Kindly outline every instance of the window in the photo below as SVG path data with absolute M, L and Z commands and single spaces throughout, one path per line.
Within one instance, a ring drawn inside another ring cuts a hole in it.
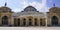
M 20 18 L 18 18 L 18 26 L 20 26 Z
M 35 23 L 34 21 L 36 27 L 37 25 L 37 18 L 35 18 Z
M 32 24 L 32 19 L 29 19 L 29 26 L 33 25 Z
M 24 17 L 23 22 L 23 26 L 27 25 L 26 24 L 26 19 Z

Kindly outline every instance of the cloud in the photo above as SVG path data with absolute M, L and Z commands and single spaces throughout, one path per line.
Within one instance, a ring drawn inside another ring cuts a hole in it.
M 38 0 L 34 0 L 32 1 L 32 0 L 29 1 L 29 0 L 19 0 L 17 1 L 17 0 L 13 0 L 13 1 L 12 0 L 6 0 L 6 2 L 8 2 L 8 5 L 12 9 L 12 11 L 19 12 L 19 11 L 23 11 L 25 7 L 26 8 L 27 6 L 31 5 L 31 6 L 35 7 L 37 10 L 41 12 L 45 12 L 48 11 L 49 8 L 46 3 L 47 2 L 47 0 L 42 0 L 42 2 L 38 2 Z M 3 4 L 5 2 L 5 0 L 1 0 L 0 2 L 1 2 L 1 4 Z M 2 5 L 0 5 L 1 7 Z M 31 1 L 31 2 L 30 1 Z
M 17 12 L 23 11 L 19 8 L 14 8 L 16 9 L 12 9 L 12 11 Z
M 33 2 L 29 2 L 26 0 L 24 3 L 24 7 L 29 6 L 27 5 L 32 5 L 33 6 L 39 11 L 44 11 L 42 12 L 46 11 L 45 12 L 47 11 L 49 7 L 47 7 L 46 2 L 46 0 L 42 0 L 42 3 L 34 1 Z
M 47 7 L 46 1 L 48 0 L 42 0 L 42 3 L 34 1 L 30 2 L 27 0 L 20 0 L 20 3 L 21 7 L 19 8 L 13 9 L 13 11 L 18 12 L 23 10 L 25 8 L 30 5 L 34 7 L 39 11 L 41 12 L 45 12 L 48 11 L 49 7 Z M 18 10 L 19 11 L 17 11 L 17 10 Z

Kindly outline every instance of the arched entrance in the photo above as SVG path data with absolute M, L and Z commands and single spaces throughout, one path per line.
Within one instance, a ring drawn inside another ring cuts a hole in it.
M 29 26 L 32 26 L 32 19 L 29 19 Z
M 27 25 L 26 24 L 26 19 L 24 17 L 23 22 L 23 26 Z
M 35 24 L 34 22 L 35 26 L 39 25 L 37 23 L 37 18 L 35 18 Z
M 16 19 L 18 18 L 14 18 L 14 26 L 20 26 L 20 18 Z
M 6 25 L 4 26 L 8 25 L 8 18 L 9 17 L 6 16 L 2 17 L 2 25 Z
M 42 19 L 40 19 L 40 26 L 44 25 L 43 24 Z
M 15 17 L 14 20 L 14 26 L 17 26 L 17 22 L 16 24 L 17 19 Z
M 58 25 L 58 18 L 55 16 L 53 16 L 51 20 L 53 26 L 54 24 L 54 26 Z
M 18 23 L 17 23 L 19 27 L 20 25 L 20 19 L 18 17 Z

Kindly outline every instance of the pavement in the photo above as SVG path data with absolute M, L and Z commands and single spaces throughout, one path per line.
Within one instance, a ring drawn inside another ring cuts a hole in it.
M 60 30 L 60 27 L 0 27 L 0 30 Z

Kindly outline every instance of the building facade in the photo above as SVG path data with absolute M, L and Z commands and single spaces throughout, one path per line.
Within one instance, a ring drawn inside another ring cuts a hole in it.
M 49 12 L 44 13 L 42 12 L 37 11 L 37 9 L 32 6 L 27 6 L 23 11 L 16 13 L 12 12 L 10 8 L 6 6 L 6 3 L 5 6 L 0 7 L 0 26 L 59 26 L 60 24 L 60 8 L 59 7 L 55 7 L 55 6 L 49 9 Z
M 47 21 L 48 19 L 47 23 L 48 21 L 47 25 L 54 26 L 60 26 L 60 8 L 55 6 L 51 8 L 50 8 L 48 13 L 47 11 Z
M 17 26 L 45 26 L 45 17 L 44 13 L 37 11 L 37 9 L 31 6 L 27 6 L 23 11 L 16 13 L 18 14 L 13 14 L 14 18 L 14 25 Z

